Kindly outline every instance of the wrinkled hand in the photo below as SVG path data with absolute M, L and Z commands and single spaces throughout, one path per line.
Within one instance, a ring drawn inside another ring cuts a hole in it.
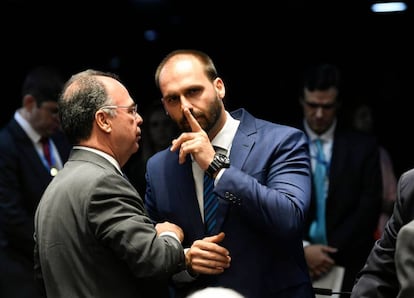
M 207 134 L 201 127 L 188 108 L 184 108 L 183 112 L 191 128 L 192 132 L 185 132 L 181 134 L 178 138 L 172 141 L 171 151 L 175 151 L 179 149 L 179 163 L 182 164 L 184 163 L 188 154 L 192 154 L 192 155 L 195 160 L 203 170 L 207 169 L 214 157 L 215 151 L 211 143 Z
M 223 247 L 218 244 L 224 239 L 225 235 L 223 232 L 213 236 L 203 238 L 202 240 L 196 240 L 186 254 L 186 258 L 187 270 L 193 273 L 204 274 L 208 274 L 213 275 L 222 273 L 225 269 L 230 267 L 231 258 L 227 249 Z
M 172 232 L 176 234 L 180 241 L 181 242 L 183 241 L 184 237 L 184 233 L 182 229 L 178 226 L 172 223 L 166 221 L 162 223 L 157 223 L 155 226 L 156 232 L 157 230 L 157 235 L 159 235 L 164 232 Z
M 337 252 L 336 248 L 324 245 L 317 244 L 307 245 L 304 249 L 305 256 L 311 278 L 316 279 L 320 277 L 330 271 L 335 264 L 335 261 L 328 254 Z

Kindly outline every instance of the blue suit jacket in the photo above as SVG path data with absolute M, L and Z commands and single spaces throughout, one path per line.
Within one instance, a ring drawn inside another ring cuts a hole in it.
M 222 245 L 228 249 L 232 258 L 231 267 L 221 275 L 199 276 L 196 281 L 177 290 L 177 296 L 182 297 L 194 289 L 209 286 L 221 286 L 235 289 L 247 297 L 261 298 L 272 297 L 313 297 L 308 272 L 303 253 L 302 236 L 304 221 L 310 202 L 310 164 L 306 137 L 303 132 L 297 129 L 257 119 L 243 109 L 239 109 L 230 114 L 241 122 L 234 138 L 230 154 L 231 166 L 223 174 L 213 190 L 219 197 L 216 232 L 223 231 L 226 235 Z M 185 234 L 184 247 L 189 247 L 196 240 L 205 237 L 203 224 L 196 196 L 190 155 L 184 164 L 179 165 L 177 153 L 167 149 L 154 155 L 147 163 L 147 186 L 145 198 L 146 208 L 154 221 L 171 221 L 182 227 Z M 307 291 L 292 289 L 301 285 L 306 287 Z

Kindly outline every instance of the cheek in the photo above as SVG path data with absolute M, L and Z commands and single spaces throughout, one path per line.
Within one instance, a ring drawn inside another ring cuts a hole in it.
M 168 113 L 168 117 L 172 119 L 171 120 L 175 122 L 179 122 L 182 117 L 183 117 L 183 112 L 182 114 L 181 109 L 174 109 L 172 110 L 167 110 Z

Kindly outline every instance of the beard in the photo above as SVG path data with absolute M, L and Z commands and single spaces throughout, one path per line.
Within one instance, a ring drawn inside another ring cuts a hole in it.
M 222 112 L 221 99 L 217 98 L 211 103 L 206 112 L 200 111 L 195 111 L 192 109 L 190 109 L 191 113 L 197 121 L 203 130 L 209 135 L 210 130 L 214 127 L 220 118 Z M 181 119 L 177 123 L 179 129 L 183 132 L 192 132 L 191 128 L 184 114 Z

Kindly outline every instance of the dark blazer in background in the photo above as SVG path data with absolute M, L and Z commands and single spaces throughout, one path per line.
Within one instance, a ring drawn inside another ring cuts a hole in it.
M 358 298 L 364 297 L 380 298 L 397 297 L 399 289 L 399 285 L 396 272 L 395 259 L 397 236 L 402 227 L 414 219 L 414 168 L 402 174 L 398 182 L 397 191 L 397 199 L 395 203 L 393 213 L 386 225 L 382 237 L 376 242 L 367 259 L 366 264 L 359 274 L 355 285 L 353 288 L 351 298 Z
M 375 137 L 366 136 L 356 132 L 346 131 L 337 126 L 334 136 L 329 176 L 329 186 L 326 204 L 326 225 L 328 245 L 338 248 L 338 252 L 331 255 L 338 265 L 345 267 L 345 273 L 342 290 L 350 292 L 356 275 L 362 267 L 375 241 L 374 234 L 380 213 L 382 185 L 378 146 Z M 316 216 L 316 203 L 315 192 L 312 187 L 311 205 L 306 230 L 307 240 L 310 225 Z
M 43 192 L 52 179 L 50 172 L 43 164 L 31 140 L 14 118 L 0 131 L 0 280 L 6 283 L 11 283 L 9 277 L 14 274 L 22 275 L 20 283 L 12 286 L 19 287 L 23 292 L 26 284 L 30 284 L 28 290 L 32 292 L 33 276 L 33 251 L 34 213 Z M 62 163 L 66 162 L 71 147 L 63 134 L 59 132 L 52 137 L 61 157 Z
M 177 287 L 177 297 L 184 297 L 190 292 L 198 288 L 217 285 L 234 289 L 249 298 L 272 298 L 276 297 L 303 298 L 296 287 L 307 284 L 311 287 L 310 280 L 302 246 L 302 235 L 305 215 L 309 206 L 310 178 L 310 167 L 305 135 L 297 129 L 256 119 L 242 108 L 231 113 L 234 118 L 241 121 L 233 141 L 230 155 L 231 167 L 224 172 L 214 189 L 219 198 L 216 232 L 223 231 L 226 235 L 221 245 L 228 249 L 232 260 L 229 268 L 219 275 L 201 275 L 193 282 L 181 288 Z M 147 163 L 147 190 L 145 199 L 147 209 L 151 217 L 156 221 L 168 220 L 182 227 L 185 234 L 183 246 L 190 247 L 195 240 L 205 238 L 204 225 L 201 217 L 195 189 L 190 154 L 184 164 L 180 165 L 178 161 L 178 153 L 167 149 L 154 155 Z M 295 170 L 288 166 L 289 162 L 293 162 L 296 166 Z M 294 157 L 289 156 L 294 152 Z

